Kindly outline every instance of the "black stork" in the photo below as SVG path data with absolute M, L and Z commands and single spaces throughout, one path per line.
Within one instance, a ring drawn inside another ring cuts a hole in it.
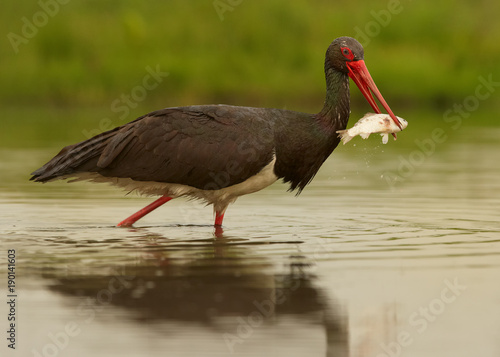
M 123 125 L 102 133 L 82 142 L 65 147 L 45 165 L 32 173 L 31 181 L 43 182 L 73 178 L 70 182 L 82 180 L 111 183 L 130 191 L 135 190 L 144 195 L 161 195 L 158 199 L 121 222 L 117 226 L 130 226 L 140 218 L 172 199 L 183 196 L 202 200 L 214 206 L 215 227 L 221 226 L 226 208 L 240 196 L 258 191 L 281 179 L 290 185 L 289 190 L 299 194 L 313 178 L 323 163 L 340 142 L 335 131 L 346 128 L 350 113 L 349 77 L 354 81 L 376 113 L 381 113 L 370 91 L 375 95 L 399 128 L 399 122 L 377 88 L 364 63 L 364 50 L 359 42 L 349 37 L 340 37 L 333 41 L 327 49 L 325 62 L 326 98 L 322 109 L 317 115 L 278 109 L 244 107 L 225 105 L 206 105 L 168 108 L 152 112 Z

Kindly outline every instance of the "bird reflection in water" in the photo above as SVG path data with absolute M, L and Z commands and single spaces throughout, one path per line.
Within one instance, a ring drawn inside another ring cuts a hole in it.
M 282 329 L 282 321 L 294 321 L 298 326 L 288 326 L 299 333 L 305 329 L 322 329 L 326 337 L 326 356 L 348 356 L 348 342 L 347 317 L 342 314 L 339 307 L 316 283 L 316 278 L 306 257 L 292 256 L 279 267 L 263 256 L 258 256 L 249 248 L 253 245 L 274 243 L 268 241 L 264 243 L 237 238 L 224 236 L 222 229 L 215 231 L 212 239 L 174 241 L 144 229 L 135 229 L 135 233 L 142 232 L 144 245 L 137 260 L 114 269 L 103 269 L 101 265 L 91 268 L 84 274 L 52 271 L 43 275 L 48 279 L 55 279 L 56 283 L 51 285 L 50 289 L 66 296 L 78 297 L 80 311 L 90 310 L 100 304 L 99 311 L 121 321 L 124 315 L 113 312 L 116 308 L 125 309 L 128 322 L 140 325 L 178 323 L 185 328 L 191 324 L 220 334 L 229 351 L 237 350 L 242 343 L 255 343 L 255 340 L 245 341 L 249 331 L 263 327 Z M 297 243 L 280 241 L 280 244 Z

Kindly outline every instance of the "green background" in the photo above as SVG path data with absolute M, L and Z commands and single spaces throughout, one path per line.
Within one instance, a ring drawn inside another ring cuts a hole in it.
M 318 112 L 323 104 L 325 87 L 323 69 L 325 51 L 332 40 L 343 35 L 356 37 L 365 47 L 365 61 L 376 83 L 396 115 L 407 118 L 415 133 L 436 126 L 446 111 L 474 96 L 481 77 L 500 82 L 500 27 L 499 23 L 500 3 L 494 0 L 472 1 L 322 1 L 256 0 L 84 1 L 5 1 L 0 12 L 0 66 L 2 75 L 0 89 L 1 122 L 0 147 L 34 147 L 55 146 L 85 139 L 87 133 L 95 133 L 129 121 L 147 112 L 165 107 L 212 103 L 283 108 L 309 112 Z M 498 86 L 473 109 L 474 114 L 464 118 L 464 124 L 478 126 L 497 126 L 499 105 Z M 126 104 L 128 112 L 115 110 L 124 96 L 133 94 L 148 73 L 147 67 L 158 68 L 169 74 L 142 98 Z M 372 110 L 352 85 L 353 104 L 351 126 L 363 113 Z

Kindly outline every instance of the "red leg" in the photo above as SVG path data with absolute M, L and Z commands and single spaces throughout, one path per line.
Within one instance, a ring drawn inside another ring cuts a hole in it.
M 129 217 L 117 224 L 118 227 L 129 227 L 131 226 L 138 220 L 154 210 L 172 199 L 171 197 L 166 196 L 162 196 L 152 203 L 138 211 Z
M 224 213 L 216 212 L 216 214 L 214 226 L 222 226 L 223 219 L 224 217 Z

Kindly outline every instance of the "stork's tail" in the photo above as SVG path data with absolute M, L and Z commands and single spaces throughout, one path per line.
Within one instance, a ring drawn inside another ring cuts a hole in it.
M 119 128 L 115 128 L 115 129 L 105 132 L 79 143 L 65 147 L 54 157 L 42 167 L 31 173 L 32 177 L 29 179 L 38 182 L 47 182 L 82 170 L 83 165 L 88 166 L 87 163 L 93 159 L 97 162 L 98 158 L 101 154 L 111 138 L 115 135 L 115 131 Z

